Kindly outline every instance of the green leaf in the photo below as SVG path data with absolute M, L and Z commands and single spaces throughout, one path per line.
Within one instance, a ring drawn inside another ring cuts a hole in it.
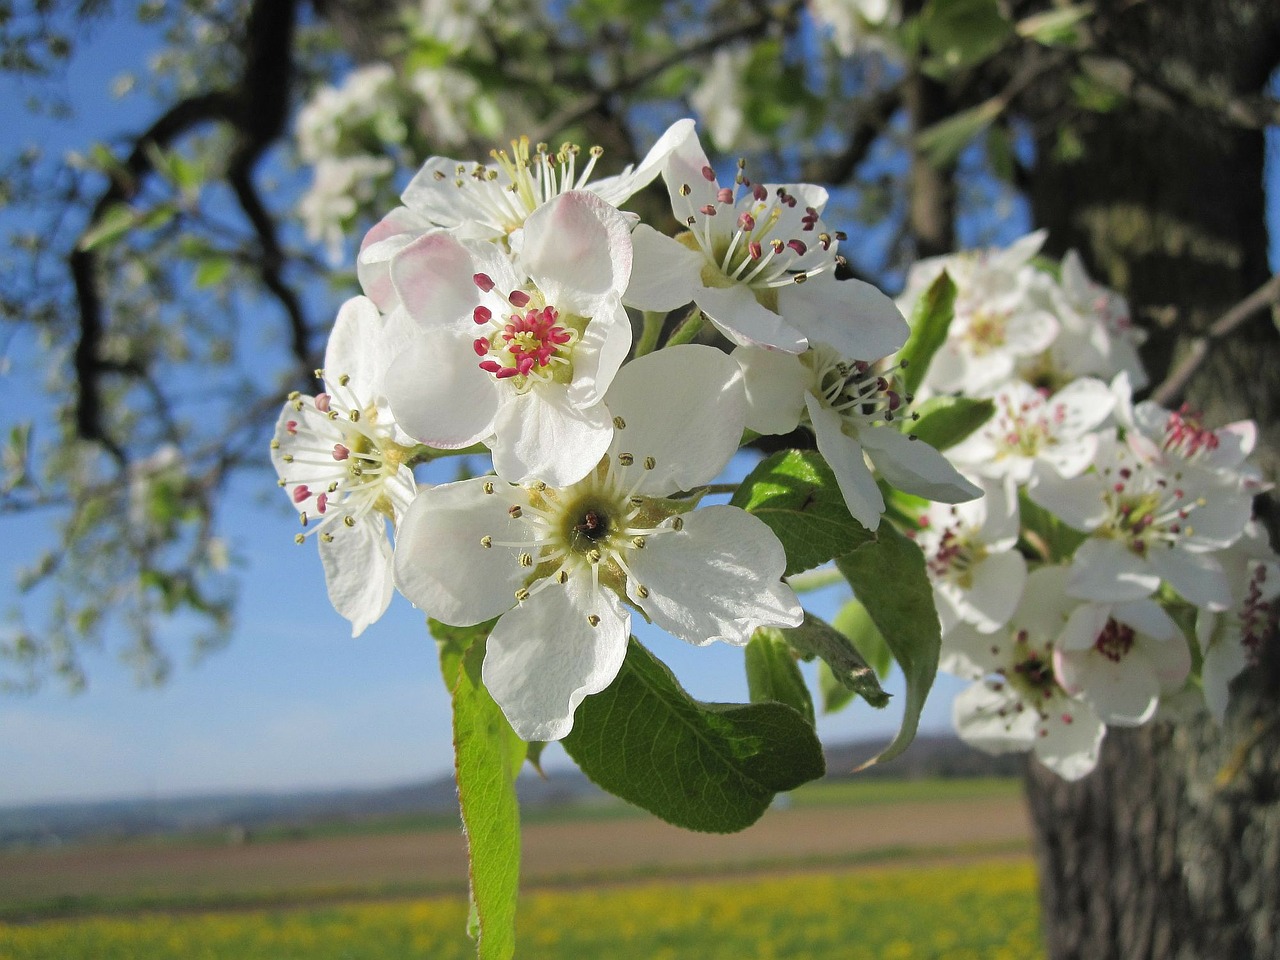
M 225 279 L 231 270 L 232 262 L 228 257 L 210 256 L 202 261 L 195 272 L 194 281 L 196 287 L 202 289 L 217 285 Z
M 756 630 L 745 650 L 745 662 L 750 700 L 754 703 L 779 702 L 791 707 L 803 716 L 811 726 L 815 723 L 812 699 L 789 643 L 781 631 L 773 628 L 761 628 Z
M 832 622 L 832 627 L 848 639 L 880 680 L 886 679 L 893 666 L 893 656 L 862 602 L 853 598 L 838 611 Z
M 962 151 L 998 117 L 1005 107 L 1005 101 L 998 97 L 992 97 L 978 106 L 958 112 L 922 130 L 916 137 L 916 145 L 934 167 L 943 168 L 954 163 Z
M 787 554 L 786 576 L 810 569 L 874 540 L 875 536 L 850 516 L 833 472 L 816 451 L 787 450 L 778 452 L 762 461 L 741 483 L 731 502 L 762 519 L 779 538 Z
M 1094 13 L 1092 7 L 1088 4 L 1060 7 L 1029 16 L 1016 23 L 1016 31 L 1021 36 L 1029 38 L 1047 46 L 1073 46 L 1081 41 L 1081 32 L 1076 28 L 1086 19 Z
M 670 670 L 632 638 L 622 669 L 610 688 L 583 701 L 577 712 L 572 732 L 560 742 L 585 774 L 599 786 L 671 823 L 691 830 L 724 833 L 745 829 L 762 815 L 776 794 L 822 776 L 825 769 L 821 746 L 811 726 L 794 709 L 781 703 L 711 704 L 694 701 L 678 684 Z
M 1026 494 L 1025 490 L 1019 490 L 1019 514 L 1021 526 L 1021 539 L 1028 551 L 1050 563 L 1062 562 L 1072 557 L 1079 547 L 1089 536 L 1066 525 L 1053 514 L 1032 501 Z
M 913 308 L 910 323 L 911 333 L 906 343 L 899 353 L 899 361 L 903 368 L 900 377 L 904 394 L 914 394 L 922 383 L 932 358 L 945 341 L 953 318 L 957 289 L 949 274 L 944 270 L 921 295 Z
M 937 396 L 923 403 L 915 412 L 918 419 L 905 421 L 904 428 L 920 440 L 941 451 L 959 443 L 987 422 L 994 413 L 994 402 L 988 399 L 973 399 L 965 397 Z
M 782 631 L 786 639 L 796 651 L 807 658 L 819 657 L 829 669 L 833 678 L 876 708 L 886 707 L 890 698 L 880 687 L 874 671 L 849 637 L 818 617 L 806 612 L 802 626 Z
M 125 203 L 117 202 L 108 206 L 98 218 L 81 237 L 78 245 L 80 250 L 89 251 L 113 242 L 135 226 L 139 219 L 139 214 Z
M 929 0 L 921 14 L 921 25 L 926 45 L 934 55 L 931 59 L 937 67 L 950 71 L 973 65 L 980 62 L 998 50 L 1013 33 L 1013 26 L 1002 14 L 998 0 Z
M 837 560 L 837 566 L 847 578 L 902 670 L 906 681 L 906 699 L 902 723 L 898 733 L 886 749 L 862 766 L 886 761 L 900 754 L 914 738 L 923 705 L 936 675 L 941 640 L 939 623 L 922 552 L 918 546 L 887 523 L 881 523 L 878 541 L 865 545 Z
M 469 925 L 477 934 L 479 960 L 508 960 L 515 954 L 515 918 L 518 887 L 520 848 L 520 824 L 515 779 L 525 757 L 525 748 L 481 682 L 481 668 L 485 651 L 484 642 L 471 642 L 463 654 L 455 641 L 446 640 L 441 643 L 441 667 L 452 694 L 455 757 L 459 802 L 468 848 L 474 923 Z

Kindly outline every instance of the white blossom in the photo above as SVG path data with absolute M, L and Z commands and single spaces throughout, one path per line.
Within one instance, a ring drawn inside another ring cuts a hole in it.
M 408 463 L 414 443 L 393 422 L 383 391 L 382 374 L 403 340 L 402 317 L 384 318 L 367 298 L 353 298 L 342 306 L 329 340 L 323 372 L 325 391 L 315 397 L 294 394 L 283 407 L 272 443 L 272 459 L 281 485 L 298 511 L 306 532 L 296 536 L 299 543 L 316 534 L 331 602 L 339 613 L 352 622 L 354 637 L 384 613 L 392 593 L 392 550 L 386 533 L 386 523 L 398 521 L 415 495 L 415 482 Z
M 443 622 L 466 626 L 501 616 L 488 639 L 482 679 L 519 736 L 533 740 L 558 740 L 572 729 L 574 710 L 583 698 L 610 685 L 624 658 L 633 608 L 673 635 L 699 646 L 717 640 L 743 645 L 758 625 L 797 626 L 803 614 L 792 590 L 781 581 L 786 555 L 766 524 L 738 508 L 719 505 L 693 510 L 697 497 L 670 498 L 715 479 L 738 446 L 745 414 L 740 368 L 729 358 L 711 347 L 686 345 L 644 356 L 621 370 L 607 397 L 617 428 L 605 458 L 581 481 L 560 489 L 544 483 L 509 484 L 495 478 L 479 478 L 428 489 L 416 499 L 403 522 L 396 553 L 396 585 L 412 602 Z
M 614 427 L 603 398 L 631 345 L 631 324 L 619 299 L 631 270 L 631 243 L 625 216 L 595 195 L 579 190 L 555 197 L 527 219 L 523 255 L 516 265 L 494 244 L 465 245 L 443 230 L 424 234 L 397 254 L 389 267 L 396 298 L 417 324 L 417 333 L 389 370 L 386 380 L 392 408 L 406 432 L 430 445 L 453 450 L 482 441 L 492 448 L 497 475 L 512 482 L 540 479 L 558 486 L 575 482 L 593 468 L 608 447 Z
M 741 162 L 732 186 L 721 187 L 696 137 L 691 135 L 671 152 L 663 173 L 676 219 L 688 229 L 673 239 L 642 223 L 634 230 L 636 264 L 624 301 L 629 305 L 648 311 L 670 311 L 692 302 L 727 336 L 738 344 L 770 347 L 800 354 L 810 342 L 827 344 L 845 357 L 868 359 L 887 356 L 903 346 L 909 329 L 893 302 L 873 286 L 856 280 L 838 281 L 834 277 L 840 233 L 828 231 L 820 217 L 828 196 L 823 188 L 808 184 L 772 185 L 751 182 Z
M 1007 627 L 995 633 L 984 634 L 963 623 L 946 637 L 941 668 L 977 681 L 957 696 L 953 704 L 953 722 L 962 740 L 991 754 L 1031 750 L 1040 762 L 1068 781 L 1086 776 L 1096 765 L 1105 727 L 1089 703 L 1069 696 L 1055 676 L 1053 644 L 1078 602 L 1066 593 L 1067 570 L 1062 567 L 1043 567 L 1029 574 L 1023 596 Z
M 966 479 L 933 447 L 898 429 L 904 414 L 904 397 L 896 388 L 892 370 L 881 370 L 866 362 L 845 360 L 827 346 L 816 345 L 800 355 L 742 346 L 732 354 L 744 368 L 749 408 L 747 427 L 765 434 L 787 433 L 802 424 L 813 430 L 819 450 L 834 472 L 850 514 L 871 531 L 877 528 L 886 505 L 866 458 L 892 486 L 913 495 L 949 503 L 971 500 L 982 492 Z

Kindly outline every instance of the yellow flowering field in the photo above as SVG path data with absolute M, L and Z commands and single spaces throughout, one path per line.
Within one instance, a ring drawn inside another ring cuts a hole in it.
M 758 960 L 808 958 L 812 960 L 918 960 L 1031 960 L 1041 957 L 1034 871 L 1030 861 L 1021 859 L 956 866 L 902 867 L 780 875 L 732 881 L 661 881 L 589 890 L 531 892 L 521 899 L 520 960 L 603 957 L 613 960 Z M 0 926 L 0 960 L 465 960 L 475 953 L 465 934 L 466 903 L 452 898 L 289 909 L 192 914 L 142 914 L 118 918 L 90 918 Z

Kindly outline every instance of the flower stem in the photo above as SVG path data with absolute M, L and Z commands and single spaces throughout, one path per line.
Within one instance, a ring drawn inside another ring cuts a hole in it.
M 734 494 L 738 490 L 739 484 L 735 483 L 724 483 L 720 484 L 709 484 L 702 488 L 705 494 L 713 495 L 718 494 Z
M 641 335 L 635 346 L 635 359 L 652 352 L 656 347 L 667 315 L 663 312 L 645 311 L 643 317 L 643 325 Z
M 672 346 L 691 342 L 701 330 L 704 320 L 704 316 L 701 310 L 695 306 L 668 338 L 665 346 Z
M 791 577 L 786 580 L 796 593 L 812 591 L 836 584 L 844 583 L 845 579 L 838 570 L 833 568 L 821 568 L 804 572 Z

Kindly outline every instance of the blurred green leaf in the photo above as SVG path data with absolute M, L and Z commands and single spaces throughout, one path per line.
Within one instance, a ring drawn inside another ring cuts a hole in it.
M 1002 13 L 998 0 L 928 0 L 921 16 L 921 26 L 925 43 L 934 56 L 930 59 L 940 67 L 954 70 L 974 65 L 996 52 L 1013 33 L 1013 26 Z
M 954 315 L 954 307 L 957 291 L 954 283 L 947 272 L 943 271 L 921 295 L 913 307 L 910 319 L 911 334 L 898 355 L 902 369 L 899 375 L 904 393 L 910 395 L 915 393 L 923 381 L 932 358 L 945 341 Z
M 994 402 L 988 399 L 972 399 L 965 397 L 938 396 L 931 398 L 916 409 L 917 420 L 905 422 L 904 429 L 937 450 L 945 450 L 963 440 L 987 422 L 994 413 Z
M 916 138 L 916 145 L 934 167 L 945 167 L 955 162 L 963 150 L 980 135 L 1003 110 L 1006 104 L 1000 97 L 992 97 L 980 105 L 957 113 L 921 131 Z

